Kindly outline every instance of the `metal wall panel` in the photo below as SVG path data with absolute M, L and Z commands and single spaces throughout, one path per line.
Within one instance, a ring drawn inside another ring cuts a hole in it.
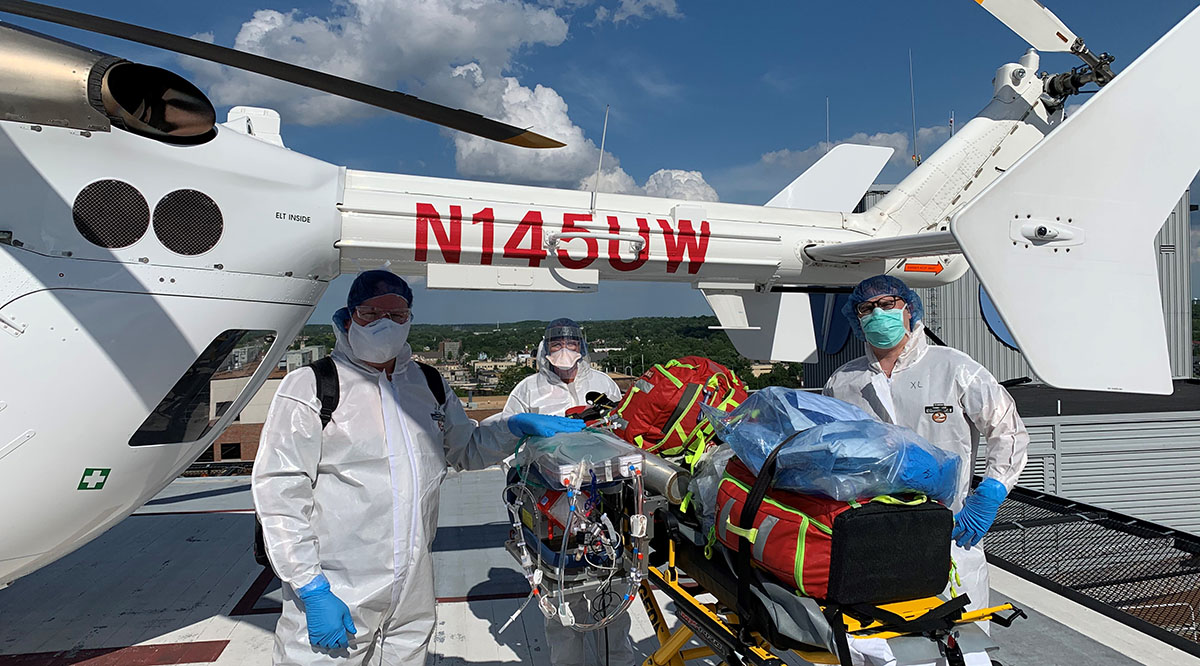
M 1178 529 L 1200 534 L 1200 412 L 1163 414 L 1122 414 L 1081 417 L 1055 417 L 1032 419 L 1028 426 L 1032 434 L 1050 432 L 1057 457 L 1053 477 L 1044 490 L 1067 498 L 1089 503 Z M 1043 448 L 1045 444 L 1031 445 L 1031 454 Z
M 1027 425 L 1030 441 L 1028 452 L 1028 461 L 1018 480 L 1018 485 L 1042 492 L 1056 494 L 1058 487 L 1058 469 L 1059 463 L 1055 440 L 1055 427 L 1051 425 Z M 981 441 L 975 462 L 974 473 L 982 476 L 986 468 L 986 451 Z
M 1190 285 L 1190 191 L 1187 191 L 1176 206 L 1156 239 L 1160 283 L 1173 377 L 1189 377 L 1193 375 Z

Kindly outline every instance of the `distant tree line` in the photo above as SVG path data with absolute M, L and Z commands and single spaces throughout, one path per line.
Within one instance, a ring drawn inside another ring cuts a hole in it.
M 778 362 L 771 372 L 755 379 L 749 370 L 754 362 L 738 354 L 724 332 L 710 329 L 718 323 L 714 316 L 693 317 L 646 317 L 624 320 L 580 321 L 592 348 L 620 348 L 609 352 L 601 364 L 611 371 L 639 375 L 656 364 L 685 356 L 703 356 L 729 367 L 750 387 L 755 389 L 767 386 L 801 387 L 803 375 L 803 364 Z M 528 320 L 514 323 L 490 324 L 414 324 L 408 340 L 416 353 L 436 353 L 440 340 L 455 340 L 462 342 L 462 358 L 468 362 L 483 354 L 490 359 L 501 359 L 512 353 L 535 353 L 547 322 Z M 310 325 L 303 328 L 308 344 L 322 344 L 332 349 L 335 340 L 329 325 Z M 503 371 L 498 392 L 508 393 L 524 376 L 533 373 L 533 369 L 518 367 Z

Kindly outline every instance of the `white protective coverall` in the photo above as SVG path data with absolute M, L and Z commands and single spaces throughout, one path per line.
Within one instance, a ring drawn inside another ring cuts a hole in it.
M 601 392 L 617 403 L 621 398 L 620 389 L 608 375 L 591 368 L 589 358 L 585 353 L 577 363 L 575 380 L 567 384 L 560 378 L 547 358 L 546 343 L 544 339 L 539 346 L 537 361 L 539 372 L 523 379 L 511 392 L 502 413 L 506 415 L 529 413 L 563 416 L 568 408 L 585 405 L 588 392 Z M 553 666 L 583 666 L 588 663 L 587 652 L 591 634 L 596 636 L 594 647 L 601 664 L 607 663 L 613 666 L 627 666 L 635 663 L 630 636 L 631 622 L 628 610 L 605 628 L 591 632 L 579 632 L 563 626 L 557 617 L 546 619 L 545 628 Z M 583 598 L 568 599 L 573 615 L 581 622 L 589 622 L 591 617 Z M 607 661 L 601 646 L 607 643 Z
M 575 380 L 567 384 L 560 378 L 547 358 L 546 344 L 544 340 L 539 346 L 537 358 L 538 372 L 521 380 L 511 392 L 503 409 L 503 414 L 533 413 L 558 416 L 563 416 L 568 408 L 586 405 L 587 394 L 591 392 L 602 392 L 615 402 L 619 402 L 621 398 L 620 389 L 608 375 L 593 369 L 586 353 L 577 363 Z
M 446 384 L 446 404 L 438 406 L 422 371 L 411 359 L 411 348 L 405 345 L 391 378 L 355 360 L 341 330 L 333 357 L 339 376 L 340 401 L 331 421 L 322 432 L 314 371 L 298 368 L 283 379 L 268 412 L 254 468 L 252 490 L 270 559 L 283 584 L 283 611 L 276 630 L 273 660 L 275 665 L 372 664 L 423 666 L 436 617 L 431 546 L 437 527 L 439 488 L 449 464 L 459 469 L 479 469 L 499 461 L 514 450 L 519 439 L 508 430 L 507 418 L 494 418 L 480 426 L 466 416 L 460 401 Z M 310 646 L 304 609 L 295 592 L 323 572 L 334 594 L 348 605 L 357 631 L 346 650 L 327 651 Z
M 969 492 L 979 434 L 986 439 L 986 469 L 983 477 L 996 479 L 1011 491 L 1026 463 L 1029 437 L 1011 396 L 983 366 L 961 351 L 947 347 L 929 345 L 923 324 L 917 321 L 890 377 L 884 374 L 869 344 L 864 356 L 849 362 L 834 372 L 824 387 L 824 394 L 855 405 L 877 416 L 881 421 L 908 427 L 936 446 L 959 457 L 961 461 L 957 494 L 950 508 L 957 514 Z M 982 542 L 966 551 L 951 542 L 951 555 L 961 581 L 953 591 L 970 596 L 968 611 L 989 607 L 988 569 Z M 869 664 L 895 662 L 869 660 Z M 851 641 L 864 646 L 870 641 Z M 985 655 L 982 664 L 990 664 Z

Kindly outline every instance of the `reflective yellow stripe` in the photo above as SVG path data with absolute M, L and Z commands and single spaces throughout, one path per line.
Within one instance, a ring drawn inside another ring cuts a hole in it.
M 928 502 L 927 496 L 920 494 L 915 496 L 913 500 L 905 501 L 896 497 L 888 495 L 883 495 L 874 497 L 870 501 L 884 504 L 893 505 L 916 506 Z
M 683 388 L 683 383 L 668 372 L 664 366 L 656 364 L 654 367 L 656 369 L 662 374 L 666 377 L 678 388 Z
M 764 497 L 763 501 L 782 510 L 801 516 L 802 520 L 808 520 L 820 530 L 832 536 L 832 528 L 808 516 L 800 511 L 782 504 L 769 498 Z M 749 493 L 750 489 L 739 481 L 731 476 L 725 476 L 721 482 L 728 481 L 741 488 L 744 492 Z
M 745 529 L 734 525 L 728 519 L 726 522 L 726 531 L 747 539 L 752 544 L 753 544 L 758 534 L 758 528 Z
M 626 395 L 624 399 L 616 411 L 617 416 L 623 416 L 623 411 L 630 403 L 633 396 L 641 390 L 635 384 Z
M 794 568 L 794 577 L 799 593 L 803 596 L 807 596 L 804 586 L 803 579 L 803 567 L 805 554 L 806 534 L 810 519 L 802 514 L 802 519 L 797 540 L 797 549 Z

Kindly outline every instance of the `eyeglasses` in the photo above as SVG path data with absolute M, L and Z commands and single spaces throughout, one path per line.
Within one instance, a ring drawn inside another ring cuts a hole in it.
M 890 310 L 899 307 L 903 307 L 906 303 L 900 296 L 884 296 L 876 300 L 863 302 L 857 305 L 855 309 L 859 316 L 865 316 L 870 314 L 877 308 L 884 310 Z
M 403 324 L 412 320 L 411 310 L 395 311 L 382 310 L 371 307 L 357 306 L 355 310 L 356 315 L 361 319 L 369 323 L 386 317 L 396 323 Z

